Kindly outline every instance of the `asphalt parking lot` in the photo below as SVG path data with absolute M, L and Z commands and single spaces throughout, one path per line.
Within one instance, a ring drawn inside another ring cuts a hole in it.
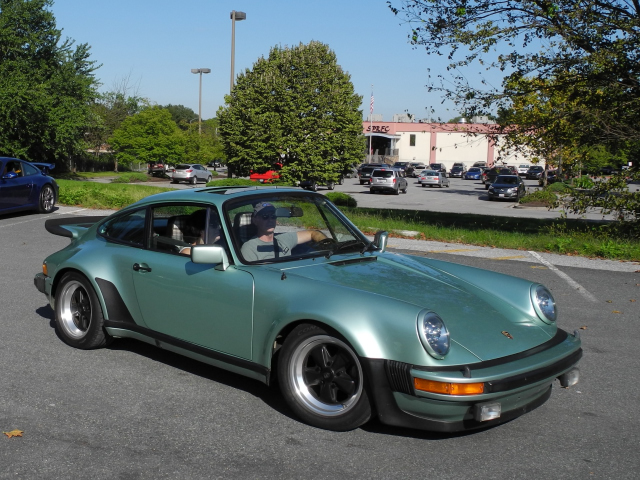
M 296 419 L 282 401 L 277 389 L 132 340 L 119 340 L 103 350 L 81 351 L 66 346 L 55 334 L 53 313 L 46 300 L 33 286 L 33 275 L 39 271 L 43 257 L 65 246 L 69 240 L 48 234 L 43 228 L 46 217 L 108 213 L 64 207 L 49 215 L 20 214 L 0 217 L 0 239 L 2 308 L 0 312 L 0 360 L 3 366 L 0 393 L 0 431 L 23 430 L 23 437 L 0 436 L 0 478 L 125 478 L 129 479 L 188 478 L 404 478 L 433 477 L 441 479 L 478 478 L 598 478 L 635 479 L 640 468 L 640 423 L 634 409 L 640 402 L 638 339 L 640 326 L 640 266 L 628 263 L 624 271 L 603 263 L 581 263 L 517 251 L 495 251 L 495 255 L 473 255 L 462 246 L 391 239 L 393 249 L 508 273 L 544 283 L 554 292 L 560 311 L 559 326 L 569 331 L 580 330 L 585 354 L 580 364 L 582 378 L 577 386 L 564 390 L 556 383 L 551 399 L 536 410 L 496 428 L 466 434 L 442 435 L 384 426 L 374 421 L 352 432 L 336 433 L 311 428 Z

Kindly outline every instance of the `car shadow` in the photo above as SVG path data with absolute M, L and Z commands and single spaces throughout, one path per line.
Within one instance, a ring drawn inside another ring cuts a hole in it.
M 137 354 L 189 374 L 193 375 L 243 391 L 261 400 L 272 409 L 289 418 L 299 421 L 297 417 L 291 412 L 280 394 L 276 377 L 272 375 L 273 380 L 270 387 L 261 382 L 184 356 L 134 339 L 118 338 L 105 348 L 114 351 L 124 351 Z M 54 331 L 60 342 L 64 344 L 63 340 L 55 329 L 55 313 L 49 304 L 36 309 L 36 313 L 41 317 L 49 321 L 49 325 Z

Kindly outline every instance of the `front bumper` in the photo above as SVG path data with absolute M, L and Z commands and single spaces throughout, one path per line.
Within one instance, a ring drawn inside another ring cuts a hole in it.
M 516 199 L 518 196 L 518 192 L 496 191 L 489 190 L 488 195 L 494 198 L 499 199 Z
M 582 354 L 579 340 L 560 331 L 547 349 L 535 348 L 529 356 L 524 352 L 511 359 L 482 362 L 478 365 L 460 366 L 438 370 L 381 359 L 363 359 L 362 363 L 371 386 L 371 396 L 381 423 L 408 428 L 445 432 L 454 432 L 488 427 L 509 421 L 540 406 L 549 398 L 553 381 L 561 376 L 563 381 L 568 372 L 574 372 Z M 484 382 L 485 393 L 477 395 L 448 395 L 428 393 L 414 389 L 413 378 L 431 379 L 435 381 Z M 501 411 L 498 418 L 483 421 L 479 420 L 479 411 L 488 404 L 500 404 Z M 538 359 L 544 365 L 525 369 L 523 365 L 535 365 Z

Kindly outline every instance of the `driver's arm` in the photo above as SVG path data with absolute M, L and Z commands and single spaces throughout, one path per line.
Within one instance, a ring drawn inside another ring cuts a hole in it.
M 327 238 L 323 233 L 317 230 L 306 230 L 297 232 L 298 244 L 310 242 L 310 241 L 317 242 Z

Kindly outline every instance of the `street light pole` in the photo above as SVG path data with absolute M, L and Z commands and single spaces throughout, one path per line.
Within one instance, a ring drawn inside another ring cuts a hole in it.
M 199 110 L 198 114 L 199 126 L 199 133 L 201 136 L 201 111 L 202 89 L 202 74 L 207 74 L 211 72 L 211 69 L 207 68 L 200 68 L 198 69 L 191 69 L 191 73 L 200 75 L 199 90 Z
M 235 22 L 247 19 L 246 18 L 246 13 L 233 10 L 230 15 L 232 22 L 231 52 L 231 68 L 230 89 L 230 93 L 233 88 L 234 84 L 234 72 L 235 42 Z

